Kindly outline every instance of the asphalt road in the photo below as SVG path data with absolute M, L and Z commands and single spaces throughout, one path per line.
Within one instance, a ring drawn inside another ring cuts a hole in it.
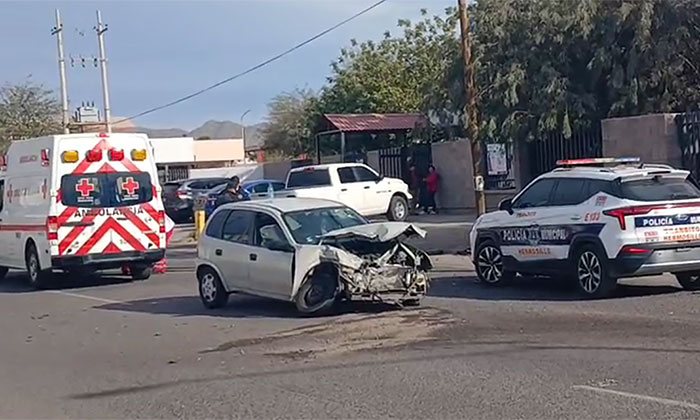
M 579 301 L 562 281 L 528 279 L 504 289 L 490 289 L 474 282 L 472 268 L 466 257 L 438 256 L 430 295 L 420 308 L 399 310 L 378 304 L 345 306 L 340 314 L 322 318 L 298 317 L 290 304 L 243 296 L 232 297 L 228 307 L 215 311 L 204 310 L 195 294 L 191 250 L 169 251 L 171 271 L 144 282 L 127 283 L 117 277 L 91 282 L 67 279 L 51 291 L 28 291 L 20 274 L 11 274 L 0 286 L 0 418 L 572 418 L 700 418 L 700 294 L 680 291 L 671 276 L 625 282 L 614 298 L 596 301 Z

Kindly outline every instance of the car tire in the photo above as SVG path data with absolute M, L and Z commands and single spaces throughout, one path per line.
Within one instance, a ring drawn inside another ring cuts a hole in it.
M 515 276 L 515 272 L 504 269 L 503 258 L 500 248 L 493 241 L 485 241 L 478 244 L 474 259 L 476 273 L 479 280 L 482 284 L 490 286 L 500 286 L 509 283 Z
M 134 265 L 130 267 L 131 276 L 133 280 L 145 280 L 149 279 L 152 273 L 152 265 Z
M 398 195 L 392 196 L 387 214 L 387 218 L 392 221 L 404 221 L 408 218 L 409 214 L 409 208 L 407 200 L 403 197 Z
M 690 272 L 685 273 L 675 273 L 676 278 L 683 289 L 688 290 L 700 290 L 700 273 Z
M 614 291 L 617 285 L 617 279 L 610 275 L 610 271 L 608 268 L 608 260 L 598 247 L 591 245 L 584 245 L 577 249 L 574 255 L 573 262 L 573 275 L 578 289 L 581 294 L 588 298 L 600 298 L 609 297 Z
M 337 303 L 340 290 L 337 273 L 335 270 L 328 267 L 320 267 L 315 270 L 313 274 L 306 279 L 299 289 L 295 298 L 295 303 L 297 310 L 303 314 L 323 314 L 331 312 Z
M 9 271 L 9 268 L 5 267 L 0 267 L 0 280 L 2 280 L 5 278 Z
M 197 275 L 198 279 L 199 287 L 198 286 L 200 298 L 204 306 L 209 309 L 215 309 L 223 307 L 228 303 L 229 294 L 225 289 L 218 274 L 212 269 L 208 268 L 204 268 L 199 270 Z
M 52 276 L 51 270 L 42 270 L 36 247 L 34 243 L 30 243 L 27 247 L 25 253 L 25 261 L 30 285 L 35 289 L 42 289 L 46 287 L 50 281 Z
M 416 307 L 420 306 L 420 299 L 414 298 L 410 298 L 412 299 L 406 299 L 400 302 L 402 307 Z

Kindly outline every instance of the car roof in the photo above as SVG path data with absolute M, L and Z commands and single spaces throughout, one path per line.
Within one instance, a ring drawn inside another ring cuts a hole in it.
M 668 165 L 654 164 L 644 164 L 642 165 L 623 165 L 608 167 L 584 166 L 557 168 L 549 172 L 542 175 L 541 178 L 574 178 L 579 177 L 606 180 L 613 180 L 618 178 L 635 177 L 659 174 L 674 174 L 680 176 L 686 176 L 690 173 L 686 170 L 676 169 Z
M 333 201 L 321 199 L 307 198 L 293 198 L 277 198 L 248 201 L 241 201 L 223 205 L 222 208 L 265 210 L 272 210 L 282 213 L 286 213 L 321 208 L 329 208 L 343 206 L 343 204 Z
M 290 172 L 297 172 L 307 170 L 311 168 L 317 170 L 321 170 L 334 168 L 338 168 L 358 166 L 367 166 L 363 163 L 354 162 L 356 163 L 336 163 L 330 164 L 310 165 L 297 167 L 290 170 Z

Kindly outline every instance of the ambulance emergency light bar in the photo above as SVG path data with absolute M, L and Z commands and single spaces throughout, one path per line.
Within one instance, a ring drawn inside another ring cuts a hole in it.
M 593 158 L 575 159 L 559 160 L 556 162 L 556 166 L 565 166 L 569 167 L 574 166 L 599 166 L 615 164 L 640 164 L 642 160 L 638 157 L 624 157 L 620 158 Z

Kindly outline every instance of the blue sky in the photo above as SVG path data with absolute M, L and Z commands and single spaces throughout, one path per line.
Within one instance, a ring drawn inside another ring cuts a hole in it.
M 109 26 L 106 38 L 112 112 L 114 116 L 127 116 L 185 95 L 252 66 L 317 33 L 368 6 L 377 0 L 312 0 L 146 1 L 68 1 L 0 0 L 0 84 L 20 82 L 28 76 L 52 89 L 58 89 L 56 42 L 49 32 L 54 22 L 54 9 L 60 9 L 64 25 L 66 57 L 97 57 L 97 43 L 94 30 L 96 9 L 100 9 L 104 20 Z M 322 86 L 330 71 L 329 63 L 350 40 L 380 39 L 386 29 L 398 34 L 395 22 L 400 18 L 418 19 L 422 7 L 436 14 L 456 4 L 457 0 L 390 0 L 374 10 L 305 47 L 264 68 L 192 100 L 138 119 L 135 125 L 192 129 L 210 119 L 228 119 L 238 122 L 242 113 L 251 110 L 244 122 L 250 124 L 264 120 L 267 102 L 278 93 L 299 87 L 317 89 Z M 68 85 L 71 110 L 82 101 L 102 103 L 99 70 L 89 65 L 86 69 L 77 64 L 68 68 Z

